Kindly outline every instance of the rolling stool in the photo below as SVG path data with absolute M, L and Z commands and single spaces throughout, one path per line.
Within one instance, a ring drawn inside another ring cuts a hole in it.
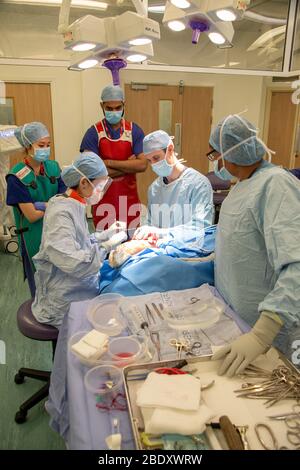
M 52 343 L 53 359 L 55 351 L 58 334 L 58 330 L 54 327 L 38 322 L 32 314 L 31 307 L 33 300 L 32 298 L 23 303 L 19 308 L 17 314 L 17 321 L 20 332 L 25 336 L 34 340 L 41 341 L 51 341 Z M 48 396 L 51 372 L 25 368 L 21 368 L 15 376 L 14 380 L 16 384 L 23 384 L 25 376 L 46 382 L 44 386 L 21 405 L 15 416 L 15 422 L 19 424 L 26 422 L 27 413 L 31 408 Z

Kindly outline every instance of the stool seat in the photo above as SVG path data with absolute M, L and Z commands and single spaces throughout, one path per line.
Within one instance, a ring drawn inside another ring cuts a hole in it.
M 35 340 L 44 341 L 52 341 L 57 339 L 58 335 L 58 330 L 53 326 L 41 323 L 36 320 L 32 313 L 31 308 L 33 302 L 33 298 L 23 303 L 19 308 L 17 314 L 17 319 L 18 327 L 21 333 L 25 336 Z
M 214 192 L 213 197 L 213 202 L 215 206 L 221 205 L 226 197 L 228 196 L 229 192 L 230 191 L 223 191 L 219 192 Z

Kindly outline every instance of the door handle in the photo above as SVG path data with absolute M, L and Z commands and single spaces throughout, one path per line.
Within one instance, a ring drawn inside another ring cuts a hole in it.
M 181 129 L 182 127 L 181 123 L 176 123 L 175 126 L 175 143 L 174 141 L 175 152 L 179 154 L 181 153 Z

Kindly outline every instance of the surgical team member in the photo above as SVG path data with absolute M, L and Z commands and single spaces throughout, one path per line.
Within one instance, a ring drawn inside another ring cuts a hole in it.
M 167 237 L 178 238 L 184 238 L 186 233 L 194 230 L 198 231 L 212 224 L 214 212 L 212 186 L 206 177 L 194 169 L 183 165 L 175 154 L 174 145 L 169 135 L 165 131 L 159 130 L 145 136 L 143 143 L 143 153 L 150 163 L 152 170 L 159 176 L 148 189 L 148 215 L 144 225 L 137 229 L 134 235 L 135 239 L 145 239 L 153 235 L 159 238 Z
M 118 86 L 111 85 L 104 88 L 101 95 L 101 102 L 104 118 L 88 129 L 82 140 L 80 151 L 91 151 L 99 155 L 103 160 L 107 168 L 109 177 L 113 178 L 113 182 L 102 201 L 100 206 L 95 204 L 92 209 L 95 228 L 100 231 L 108 227 L 116 220 L 126 222 L 128 227 L 132 225 L 136 228 L 139 223 L 139 217 L 141 210 L 137 187 L 136 173 L 143 172 L 147 169 L 147 162 L 142 153 L 144 133 L 138 125 L 124 119 L 124 107 L 125 107 L 123 90 Z
M 64 194 L 54 197 L 49 201 L 44 220 L 43 236 L 40 250 L 33 260 L 36 267 L 35 279 L 36 283 L 36 294 L 32 309 L 33 314 L 39 322 L 50 324 L 58 328 L 72 301 L 84 300 L 96 296 L 99 292 L 99 271 L 107 252 L 100 248 L 93 235 L 89 234 L 86 216 L 86 205 L 99 203 L 107 187 L 109 179 L 105 165 L 98 155 L 88 152 L 79 156 L 75 163 L 63 170 L 62 178 L 68 188 Z
M 64 192 L 66 188 L 60 176 L 61 171 L 57 162 L 50 159 L 50 141 L 49 132 L 45 125 L 39 122 L 31 122 L 15 129 L 15 136 L 25 151 L 24 156 L 24 161 L 16 164 L 10 171 L 7 176 L 7 204 L 13 206 L 15 221 L 19 237 L 24 270 L 25 275 L 27 279 L 32 297 L 34 297 L 35 290 L 34 279 L 34 266 L 32 262 L 32 258 L 39 250 L 42 236 L 43 220 L 48 200 L 56 194 Z
M 238 182 L 232 189 L 222 205 L 216 239 L 215 262 L 215 285 L 225 300 L 253 329 L 248 333 L 244 334 L 223 348 L 214 355 L 215 359 L 223 358 L 219 373 L 231 376 L 242 372 L 249 363 L 262 353 L 266 352 L 273 343 L 283 352 L 287 354 L 292 339 L 298 331 L 300 340 L 300 245 L 299 241 L 300 225 L 300 183 L 287 171 L 275 166 L 263 159 L 267 151 L 270 156 L 270 151 L 257 136 L 257 131 L 251 123 L 238 115 L 230 115 L 220 122 L 211 134 L 209 159 L 214 161 L 216 175 L 224 179 L 238 178 Z

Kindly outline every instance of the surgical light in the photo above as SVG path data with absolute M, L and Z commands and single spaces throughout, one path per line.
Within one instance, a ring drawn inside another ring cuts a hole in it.
M 183 31 L 185 28 L 185 24 L 183 22 L 174 20 L 176 21 L 172 21 L 168 22 L 168 26 L 171 30 L 179 32 L 179 31 Z
M 147 38 L 136 38 L 138 39 L 131 40 L 130 39 L 129 44 L 135 46 L 140 46 L 144 45 L 149 44 L 152 42 L 151 39 Z
M 134 63 L 142 62 L 148 58 L 144 55 L 140 54 L 133 54 L 128 56 L 127 55 L 127 60 Z
M 78 67 L 81 69 L 86 69 L 91 68 L 98 64 L 98 60 L 94 59 L 88 59 L 78 64 Z
M 220 33 L 212 32 L 208 34 L 210 40 L 215 44 L 220 45 L 225 43 L 226 41 L 226 39 Z
M 91 15 L 87 15 L 81 18 L 80 18 L 74 22 L 69 26 L 64 34 L 64 43 L 66 49 L 71 49 L 78 52 L 88 51 L 94 49 L 102 49 L 107 46 L 107 42 L 106 33 L 104 26 L 104 20 L 100 18 Z
M 185 0 L 171 0 L 171 3 L 178 8 L 185 9 L 190 7 L 191 5 L 191 3 L 189 1 Z
M 218 10 L 216 13 L 217 16 L 220 20 L 225 21 L 235 21 L 237 18 L 237 16 L 233 11 L 224 9 L 222 10 Z
M 82 52 L 91 50 L 95 48 L 96 46 L 96 44 L 90 43 L 80 43 L 82 44 L 77 44 L 72 47 L 72 50 L 76 52 Z
M 165 5 L 159 5 L 155 6 L 150 6 L 148 7 L 148 11 L 151 13 L 155 13 L 160 14 L 164 13 L 165 9 Z

